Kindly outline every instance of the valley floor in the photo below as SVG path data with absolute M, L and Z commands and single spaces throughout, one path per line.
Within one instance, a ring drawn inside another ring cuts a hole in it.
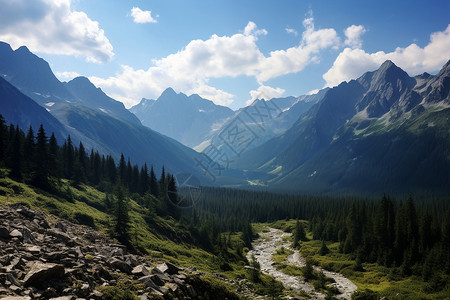
M 270 275 L 282 282 L 286 289 L 290 289 L 295 293 L 304 291 L 314 299 L 325 299 L 326 296 L 322 293 L 315 290 L 311 283 L 306 281 L 302 277 L 287 274 L 277 269 L 276 264 L 272 257 L 275 252 L 283 247 L 294 252 L 287 256 L 287 262 L 292 265 L 300 267 L 305 267 L 305 260 L 298 251 L 291 248 L 288 239 L 292 234 L 284 232 L 278 229 L 267 227 L 265 232 L 260 233 L 260 238 L 254 242 L 253 249 L 248 252 L 247 259 L 251 260 L 254 256 L 260 265 L 263 273 Z M 326 277 L 331 278 L 336 282 L 332 284 L 338 289 L 340 293 L 336 298 L 343 299 L 351 299 L 351 294 L 357 289 L 356 285 L 342 275 L 334 272 L 331 272 L 315 267 L 316 271 L 324 273 Z

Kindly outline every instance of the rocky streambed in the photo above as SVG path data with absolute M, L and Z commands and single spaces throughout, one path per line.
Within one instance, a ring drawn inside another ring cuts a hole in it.
M 247 257 L 250 261 L 253 255 L 261 267 L 261 271 L 274 277 L 278 280 L 282 282 L 285 287 L 297 292 L 302 290 L 309 294 L 314 299 L 324 299 L 326 295 L 316 292 L 311 284 L 299 277 L 286 274 L 276 269 L 275 264 L 272 258 L 273 253 L 282 246 L 295 252 L 287 257 L 287 263 L 301 267 L 305 266 L 305 259 L 300 255 L 299 251 L 291 248 L 289 242 L 283 241 L 283 238 L 292 234 L 287 233 L 280 230 L 268 227 L 268 232 L 260 233 L 260 238 L 254 242 L 253 249 L 248 252 Z M 326 276 L 334 279 L 336 282 L 332 284 L 342 293 L 335 297 L 342 299 L 351 299 L 351 294 L 357 289 L 356 285 L 342 275 L 315 267 L 316 271 L 322 271 Z

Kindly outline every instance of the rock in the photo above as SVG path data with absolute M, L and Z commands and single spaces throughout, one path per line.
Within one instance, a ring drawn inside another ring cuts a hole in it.
M 24 282 L 25 286 L 37 286 L 50 279 L 59 278 L 65 275 L 65 270 L 62 265 L 45 263 L 39 262 L 35 262 L 31 269 L 24 278 Z
M 180 270 L 179 268 L 172 264 L 167 262 L 161 264 L 156 267 L 158 269 L 163 273 L 165 273 L 171 275 L 177 274 Z
M 26 248 L 26 252 L 27 251 L 33 254 L 39 254 L 41 250 L 42 249 L 38 246 L 30 246 Z
M 9 230 L 5 227 L 4 226 L 0 226 L 0 238 L 5 239 L 9 238 L 10 236 Z
M 133 270 L 131 266 L 127 263 L 123 261 L 116 258 L 112 258 L 109 262 L 109 263 L 113 268 L 118 269 L 123 272 L 129 274 L 131 274 L 132 270 Z
M 152 280 L 152 276 L 154 275 L 147 275 L 149 276 L 145 276 L 138 279 L 141 282 L 148 288 L 156 289 L 159 290 L 159 285 L 158 285 Z
M 20 239 L 20 237 L 21 239 L 23 235 L 22 234 L 19 230 L 15 229 L 9 233 L 10 237 L 13 238 L 15 237 Z
M 170 279 L 167 274 L 163 273 L 160 269 L 156 268 L 153 268 L 151 272 L 152 274 L 156 275 L 163 281 L 169 281 Z
M 2 300 L 31 300 L 31 297 L 27 296 L 9 296 L 2 298 Z
M 22 231 L 23 238 L 23 242 L 26 243 L 31 244 L 35 244 L 36 242 L 36 240 L 29 229 L 27 227 L 23 227 L 21 231 Z
M 187 290 L 190 296 L 193 298 L 197 297 L 197 292 L 195 290 L 192 285 L 187 284 L 186 287 Z
M 78 297 L 71 295 L 67 296 L 63 296 L 54 298 L 50 298 L 49 300 L 74 300 Z
M 131 273 L 134 275 L 142 277 L 143 276 L 151 275 L 150 274 L 150 273 L 144 265 L 138 265 L 133 269 Z

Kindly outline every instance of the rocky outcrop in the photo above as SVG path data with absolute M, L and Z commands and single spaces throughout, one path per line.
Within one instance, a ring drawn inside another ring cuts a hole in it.
M 129 253 L 125 246 L 117 244 L 110 238 L 88 227 L 73 224 L 31 209 L 27 205 L 16 204 L 8 206 L 0 205 L 0 299 L 111 299 L 111 293 L 126 286 L 141 299 L 165 298 L 194 299 L 216 299 L 218 291 L 200 278 L 200 273 L 193 268 L 183 269 L 169 263 Z M 227 299 L 237 298 L 237 296 L 226 291 L 222 291 Z

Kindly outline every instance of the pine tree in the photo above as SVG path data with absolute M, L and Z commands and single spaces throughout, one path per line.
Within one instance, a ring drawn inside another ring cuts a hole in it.
M 294 248 L 299 246 L 299 242 L 302 241 L 306 240 L 306 236 L 304 228 L 302 223 L 297 220 L 296 223 L 296 225 L 294 233 L 294 241 L 292 246 L 294 247 Z
M 53 132 L 49 140 L 49 160 L 48 162 L 49 166 L 50 176 L 59 177 L 60 175 L 60 164 L 58 158 L 58 146 L 56 138 L 54 134 Z
M 123 188 L 120 183 L 116 187 L 116 193 L 115 191 L 116 196 L 115 215 L 115 231 L 117 238 L 120 242 L 124 244 L 128 244 L 130 236 L 129 235 L 130 225 L 129 208 L 129 204 L 125 196 L 125 192 L 124 192 Z
M 42 124 L 41 123 L 37 136 L 36 147 L 35 151 L 34 172 L 34 176 L 33 180 L 34 184 L 42 188 L 49 188 L 48 177 L 50 175 L 49 156 L 48 152 L 49 152 L 46 134 Z
M 154 172 L 153 166 L 151 166 L 150 174 L 150 178 L 149 179 L 150 183 L 149 184 L 150 192 L 153 196 L 158 197 L 159 193 L 159 189 L 157 180 L 156 176 Z
M 7 146 L 6 148 L 7 143 L 8 133 L 7 129 L 6 122 L 2 115 L 0 113 L 0 166 L 3 166 L 5 162 L 5 159 L 7 151 Z
M 9 166 L 11 170 L 11 174 L 10 172 L 11 177 L 15 179 L 20 181 L 22 178 L 22 152 L 21 133 L 18 127 L 18 125 L 14 132 L 13 143 L 11 144 L 10 151 L 10 162 Z

